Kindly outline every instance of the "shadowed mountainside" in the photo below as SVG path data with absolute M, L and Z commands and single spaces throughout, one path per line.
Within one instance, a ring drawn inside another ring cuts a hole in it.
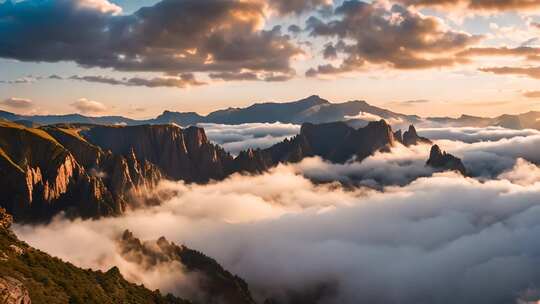
M 460 173 L 465 176 L 467 176 L 467 171 L 460 158 L 458 158 L 441 150 L 438 145 L 433 145 L 430 152 L 430 156 L 426 164 L 436 169 L 443 171 L 455 171 Z
M 0 303 L 35 304 L 61 304 L 74 303 L 78 304 L 95 303 L 113 304 L 122 303 L 145 304 L 190 304 L 191 302 L 170 295 L 164 296 L 158 291 L 151 291 L 144 287 L 126 281 L 115 266 L 107 272 L 84 270 L 29 246 L 25 243 L 20 241 L 10 230 L 11 218 L 4 210 L 0 209 Z
M 239 277 L 232 274 L 226 270 L 213 259 L 200 252 L 191 249 L 183 245 L 179 246 L 166 240 L 163 236 L 156 241 L 149 241 L 143 242 L 135 237 L 131 232 L 126 230 L 122 236 L 118 241 L 118 246 L 122 256 L 128 261 L 151 270 L 165 267 L 168 269 L 174 269 L 175 262 L 183 266 L 182 271 L 188 274 L 193 274 L 196 279 L 197 288 L 203 292 L 199 297 L 198 302 L 209 304 L 255 304 L 248 287 L 247 283 Z

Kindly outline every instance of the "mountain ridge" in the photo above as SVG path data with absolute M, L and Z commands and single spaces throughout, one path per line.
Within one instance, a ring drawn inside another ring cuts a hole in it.
M 341 103 L 333 103 L 315 94 L 306 98 L 290 102 L 269 102 L 255 103 L 246 107 L 233 107 L 225 109 L 219 109 L 206 115 L 202 115 L 195 112 L 181 112 L 166 110 L 154 118 L 148 119 L 134 119 L 121 116 L 87 116 L 79 114 L 53 115 L 22 115 L 0 110 L 0 120 L 17 121 L 42 125 L 65 123 L 97 124 L 106 125 L 127 125 L 164 124 L 174 123 L 183 126 L 195 125 L 201 123 L 233 124 L 254 123 L 272 123 L 276 122 L 300 124 L 305 123 L 324 123 L 336 121 L 346 121 L 353 126 L 365 126 L 368 122 L 383 119 L 388 120 L 392 126 L 403 126 L 414 124 L 419 126 L 426 125 L 441 125 L 459 127 L 475 127 L 498 126 L 514 129 L 530 128 L 540 130 L 540 111 L 531 111 L 519 114 L 505 114 L 494 117 L 482 117 L 464 114 L 457 118 L 445 117 L 421 117 L 417 115 L 407 115 L 372 105 L 362 100 L 354 100 Z
M 388 151 L 397 141 L 391 126 L 383 120 L 368 123 L 366 127 L 356 129 L 343 122 L 320 124 L 304 123 L 298 135 L 263 150 L 249 149 L 234 157 L 221 147 L 210 142 L 206 136 L 204 129 L 196 127 L 181 128 L 175 125 L 110 126 L 81 124 L 65 124 L 29 128 L 13 123 L 0 122 L 0 168 L 5 175 L 0 178 L 0 207 L 4 207 L 19 221 L 46 221 L 59 212 L 65 212 L 68 217 L 94 218 L 104 216 L 117 216 L 141 204 L 153 203 L 153 198 L 146 196 L 164 179 L 189 183 L 205 183 L 222 180 L 235 173 L 257 174 L 283 163 L 296 163 L 307 157 L 318 156 L 330 162 L 343 163 L 351 159 L 360 161 L 378 151 Z

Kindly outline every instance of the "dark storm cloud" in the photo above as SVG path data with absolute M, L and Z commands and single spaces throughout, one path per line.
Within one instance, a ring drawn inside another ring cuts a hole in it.
M 112 85 L 135 86 L 142 86 L 151 88 L 162 87 L 184 88 L 190 86 L 198 86 L 206 84 L 197 80 L 193 74 L 189 73 L 185 73 L 175 77 L 162 77 L 146 78 L 136 77 L 119 79 L 106 76 L 82 76 L 76 75 L 69 77 L 69 79 L 82 81 L 108 84 Z
M 48 62 L 73 61 L 83 66 L 111 68 L 126 71 L 151 71 L 175 74 L 199 71 L 228 72 L 238 72 L 243 69 L 279 73 L 291 73 L 290 58 L 301 52 L 278 27 L 268 30 L 260 30 L 260 25 L 264 22 L 266 3 L 257 1 L 217 0 L 164 0 L 151 7 L 142 8 L 131 15 L 118 15 L 119 9 L 105 0 L 94 1 L 84 0 L 27 0 L 19 2 L 6 2 L 0 6 L 0 57 L 11 58 L 26 61 L 44 61 Z
M 334 10 L 335 15 L 339 19 L 326 22 L 316 17 L 311 17 L 307 22 L 307 26 L 312 36 L 318 37 L 336 38 L 350 42 L 341 45 L 338 49 L 345 58 L 340 66 L 323 65 L 309 71 L 306 75 L 311 76 L 318 74 L 329 74 L 356 70 L 368 63 L 375 64 L 383 64 L 398 69 L 418 69 L 453 65 L 457 63 L 467 62 L 466 58 L 456 56 L 458 52 L 479 41 L 480 37 L 447 29 L 439 19 L 422 15 L 401 5 L 393 5 L 389 7 L 378 1 L 371 3 L 354 0 L 345 2 Z

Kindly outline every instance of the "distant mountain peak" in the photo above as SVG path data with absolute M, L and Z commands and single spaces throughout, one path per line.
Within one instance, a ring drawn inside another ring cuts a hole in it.
M 458 158 L 450 154 L 445 151 L 442 151 L 438 145 L 433 145 L 430 152 L 430 156 L 426 164 L 436 169 L 447 171 L 455 171 L 460 173 L 465 176 L 467 175 L 467 171 L 460 158 Z

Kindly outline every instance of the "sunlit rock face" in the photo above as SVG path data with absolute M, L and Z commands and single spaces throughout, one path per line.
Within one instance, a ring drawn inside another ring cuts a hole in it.
M 0 180 L 0 204 L 18 220 L 26 221 L 45 220 L 62 211 L 71 216 L 94 217 L 122 214 L 129 206 L 132 194 L 153 188 L 161 178 L 161 172 L 149 162 L 140 162 L 132 153 L 125 156 L 112 154 L 88 143 L 85 139 L 79 136 L 76 129 L 56 127 L 45 127 L 41 129 L 28 128 L 12 123 L 1 123 L 0 128 L 1 139 L 0 146 L 0 167 L 4 175 Z

